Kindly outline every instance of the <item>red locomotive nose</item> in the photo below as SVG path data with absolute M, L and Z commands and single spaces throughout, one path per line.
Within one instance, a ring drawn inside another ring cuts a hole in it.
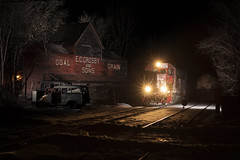
M 148 102 L 165 104 L 168 103 L 181 103 L 183 98 L 182 99 L 184 91 L 185 93 L 186 79 L 186 74 L 182 71 L 179 70 L 181 69 L 176 69 L 172 64 L 168 63 L 161 63 L 160 61 L 156 61 L 155 63 L 151 65 L 151 64 L 146 66 L 144 76 L 144 84 L 151 84 L 151 89 L 146 87 L 145 88 L 144 96 L 146 102 L 146 98 Z

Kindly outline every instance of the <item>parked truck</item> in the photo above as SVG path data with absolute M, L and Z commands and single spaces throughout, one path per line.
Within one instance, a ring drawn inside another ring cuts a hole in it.
M 65 83 L 60 82 L 60 83 L 55 82 L 51 82 L 50 85 L 41 85 L 41 89 L 38 91 L 33 91 L 32 96 L 32 102 L 36 104 L 38 106 L 48 105 L 52 106 L 57 105 L 65 106 L 69 106 L 69 108 L 81 108 L 87 104 L 90 103 L 90 99 L 87 85 L 72 85 Z

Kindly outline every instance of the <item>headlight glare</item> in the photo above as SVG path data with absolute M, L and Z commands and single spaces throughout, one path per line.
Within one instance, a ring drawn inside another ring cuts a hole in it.
M 151 86 L 145 86 L 145 91 L 146 93 L 150 93 L 152 89 Z
M 160 91 L 166 93 L 167 91 L 167 87 L 166 86 L 162 86 L 160 89 Z

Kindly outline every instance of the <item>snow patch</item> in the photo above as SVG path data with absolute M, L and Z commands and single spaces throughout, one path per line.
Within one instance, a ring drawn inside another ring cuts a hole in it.
M 133 107 L 131 105 L 124 103 L 117 103 L 117 107 Z

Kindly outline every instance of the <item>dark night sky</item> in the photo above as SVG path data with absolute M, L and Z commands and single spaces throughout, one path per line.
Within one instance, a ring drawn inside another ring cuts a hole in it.
M 82 1 L 82 2 L 71 0 L 66 0 L 66 6 L 70 11 L 70 15 L 72 16 L 72 20 L 80 16 L 83 10 L 88 11 L 86 12 L 100 14 L 104 15 L 109 7 L 111 7 L 113 3 L 121 5 L 123 4 L 128 6 L 136 16 L 138 22 L 142 22 L 140 25 L 146 27 L 152 31 L 161 32 L 165 31 L 164 29 L 173 27 L 180 24 L 187 23 L 194 20 L 208 11 L 210 0 L 195 0 L 191 1 L 187 0 L 169 0 L 161 1 L 163 0 L 158 1 L 154 0 L 141 1 L 133 0 L 124 1 L 118 0 L 103 0 L 99 1 L 93 0 Z
M 183 0 L 175 0 L 155 1 L 151 0 L 137 1 L 130 0 L 126 1 L 118 1 L 118 5 L 127 4 L 133 13 L 136 14 L 136 20 L 137 24 L 136 31 L 139 40 L 139 44 L 145 43 L 147 37 L 153 36 L 155 41 L 154 44 L 157 49 L 154 56 L 164 57 L 169 62 L 185 70 L 192 76 L 196 78 L 200 75 L 205 73 L 212 72 L 210 63 L 208 65 L 207 59 L 197 54 L 196 45 L 199 41 L 207 35 L 206 29 L 211 19 L 211 10 L 210 6 L 211 2 L 210 0 L 193 0 L 189 1 Z M 67 0 L 66 2 L 66 6 L 70 11 L 71 16 L 70 21 L 74 21 L 80 16 L 83 10 L 84 10 L 90 13 L 105 15 L 108 8 L 111 7 L 111 3 L 116 3 L 116 1 L 105 0 L 97 1 L 92 0 L 84 1 L 83 2 Z M 136 51 L 141 49 L 136 47 Z M 148 53 L 143 58 L 147 58 Z

